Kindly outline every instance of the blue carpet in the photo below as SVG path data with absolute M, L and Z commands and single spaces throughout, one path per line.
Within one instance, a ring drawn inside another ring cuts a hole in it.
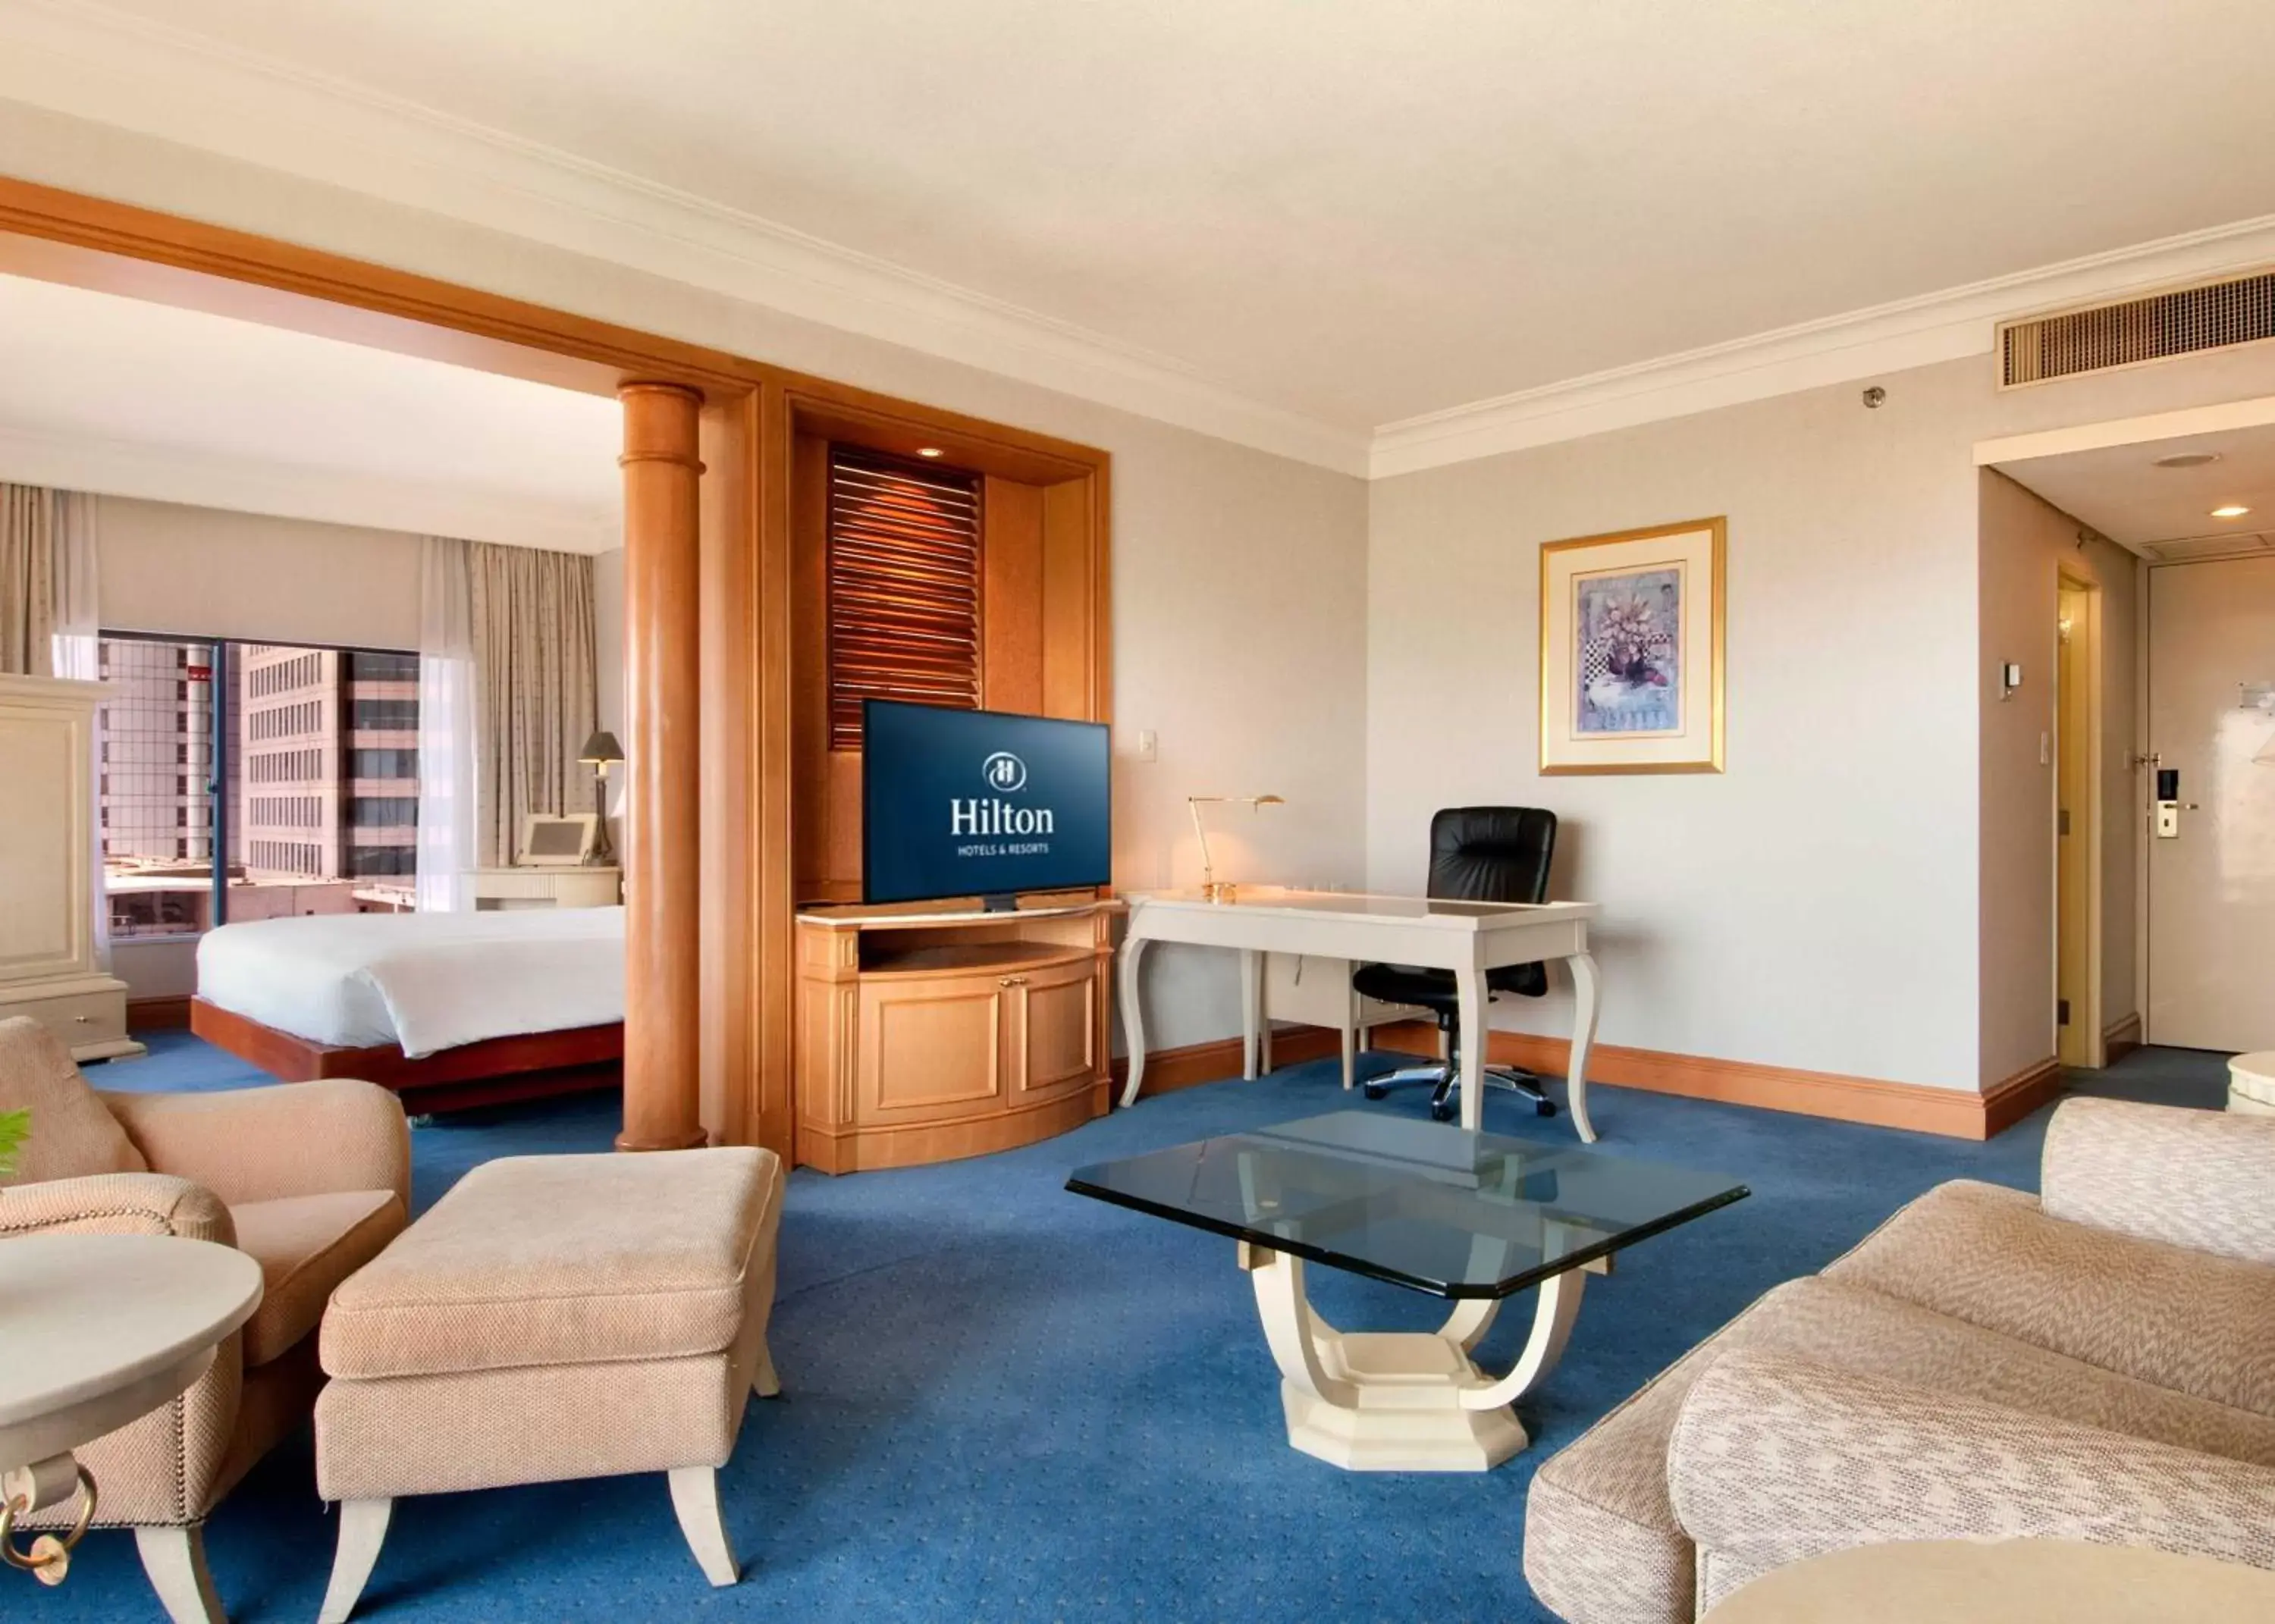
M 1956 1175 L 2034 1189 L 2044 1112 L 1984 1145 L 1601 1087 L 1591 1099 L 1606 1149 L 1733 1175 L 1753 1197 L 1622 1254 L 1615 1275 L 1592 1283 L 1562 1365 L 1520 1412 L 1535 1447 L 1485 1477 L 1348 1475 L 1288 1448 L 1272 1366 L 1231 1243 L 1063 1192 L 1071 1167 L 1340 1107 L 1332 1061 L 1159 1097 L 1047 1144 L 971 1162 L 836 1179 L 794 1174 L 782 1220 L 781 1295 L 771 1342 L 788 1395 L 753 1405 L 722 1492 L 745 1580 L 730 1591 L 706 1588 L 679 1538 L 661 1478 L 578 1483 L 426 1499 L 402 1505 L 358 1619 L 505 1622 L 593 1619 L 1280 1620 L 1543 1619 L 1521 1575 L 1523 1502 L 1534 1466 L 1770 1286 L 1821 1266 L 1916 1193 Z M 314 1617 L 328 1570 L 335 1526 L 314 1494 L 312 1449 L 305 1435 L 277 1450 L 218 1511 L 208 1534 L 219 1591 L 239 1624 Z M 606 1149 L 616 1121 L 614 1097 L 599 1094 L 445 1119 L 414 1131 L 417 1205 L 426 1206 L 467 1168 L 494 1155 Z M 8 1617 L 48 1621 L 159 1619 L 127 1536 L 94 1534 L 64 1588 L 8 1585 Z M 212 1089 L 262 1079 L 193 1038 L 162 1033 L 147 1061 L 101 1069 L 100 1086 Z M 1434 1322 L 1442 1303 L 1318 1268 L 1310 1275 L 1322 1311 L 1345 1326 L 1396 1329 Z M 2087 1086 L 2205 1089 L 2217 1060 L 2146 1050 Z M 1486 1123 L 1496 1131 L 1568 1144 L 1570 1128 L 1490 1096 Z M 1486 1360 L 1507 1362 L 1531 1317 L 1520 1301 L 1494 1330 Z M 1419 1091 L 1365 1108 L 1425 1114 Z

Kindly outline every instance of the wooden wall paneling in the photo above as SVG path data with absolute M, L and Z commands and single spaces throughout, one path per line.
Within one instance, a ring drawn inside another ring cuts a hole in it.
M 1044 650 L 1047 621 L 1044 595 L 1044 488 L 993 474 L 982 481 L 982 704 L 985 708 L 1029 714 L 1042 711 Z
M 624 1125 L 616 1143 L 623 1150 L 676 1150 L 701 1144 L 701 844 L 705 758 L 701 692 L 700 395 L 676 384 L 637 382 L 623 387 L 626 637 L 624 712 L 631 743 L 627 752 L 626 968 Z
M 788 375 L 719 351 L 253 234 L 0 176 L 0 270 L 313 334 L 596 394 L 611 395 L 628 377 L 666 378 L 702 387 Z
M 798 432 L 913 459 L 926 447 L 941 451 L 941 465 L 1046 486 L 1084 477 L 1104 461 L 1104 454 L 1088 447 L 1029 431 L 901 402 L 817 380 L 805 379 L 797 384 L 793 404 Z
M 1043 712 L 1050 716 L 1106 721 L 1102 689 L 1096 679 L 1096 664 L 1106 631 L 1099 616 L 1098 576 L 1102 566 L 1103 532 L 1098 527 L 1092 477 L 1053 484 L 1043 490 L 1043 624 L 1047 627 L 1043 656 Z
M 775 383 L 754 391 L 750 487 L 743 494 L 756 549 L 752 617 L 757 643 L 744 655 L 757 664 L 752 876 L 755 941 L 748 963 L 752 1052 L 751 1082 L 756 1095 L 744 1114 L 747 1139 L 775 1151 L 788 1166 L 795 1165 L 795 890 L 792 861 L 797 826 L 792 697 L 793 654 L 792 539 L 788 523 L 791 489 L 789 465 L 792 437 L 786 391 Z
M 758 427 L 756 391 L 707 404 L 701 412 L 699 600 L 701 684 L 700 991 L 699 1115 L 712 1144 L 747 1143 L 752 1137 L 755 1073 L 753 969 L 759 919 L 754 858 L 759 850 L 757 759 L 761 741 L 756 589 L 760 552 L 749 487 L 754 478 Z
M 795 866 L 798 901 L 843 897 L 831 882 L 843 880 L 833 848 L 828 751 L 827 522 L 828 442 L 813 434 L 794 434 L 788 447 L 788 506 L 791 651 L 790 667 Z

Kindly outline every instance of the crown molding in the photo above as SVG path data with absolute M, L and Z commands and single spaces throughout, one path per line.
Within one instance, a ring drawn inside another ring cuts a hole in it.
M 1323 468 L 1379 480 L 1992 351 L 1998 321 L 2275 261 L 2275 215 L 2255 219 L 2002 276 L 1401 419 L 1366 432 L 1317 420 L 1216 385 L 1188 364 L 541 144 L 84 0 L 11 0 L 0 14 L 0 98 L 157 138 L 618 265 Z
M 431 534 L 581 554 L 596 554 L 622 545 L 622 521 L 615 508 L 439 485 L 92 436 L 52 434 L 0 426 L 0 481 L 348 526 Z
M 606 261 L 1308 464 L 1362 476 L 1367 466 L 1367 434 L 1308 418 L 1214 384 L 1187 364 L 805 234 L 762 217 L 387 94 L 81 0 L 13 0 L 0 15 L 0 97 L 185 145 Z
M 2264 216 L 2020 272 L 1414 417 L 1379 427 L 1373 439 L 1369 477 L 1386 478 L 1958 359 L 1992 354 L 1998 324 L 2004 320 L 2109 299 L 2275 262 L 2275 216 Z

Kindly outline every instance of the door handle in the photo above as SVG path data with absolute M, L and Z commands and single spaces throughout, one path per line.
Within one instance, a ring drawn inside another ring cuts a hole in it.
M 1023 976 L 1008 976 L 999 979 L 999 986 L 1008 988 L 1026 986 L 1028 978 Z

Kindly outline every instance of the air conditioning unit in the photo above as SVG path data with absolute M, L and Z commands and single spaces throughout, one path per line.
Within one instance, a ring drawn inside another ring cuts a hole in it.
M 2001 389 L 2019 387 L 2275 339 L 2275 269 L 2236 276 L 2120 301 L 2010 321 L 1999 325 L 1997 349 Z

